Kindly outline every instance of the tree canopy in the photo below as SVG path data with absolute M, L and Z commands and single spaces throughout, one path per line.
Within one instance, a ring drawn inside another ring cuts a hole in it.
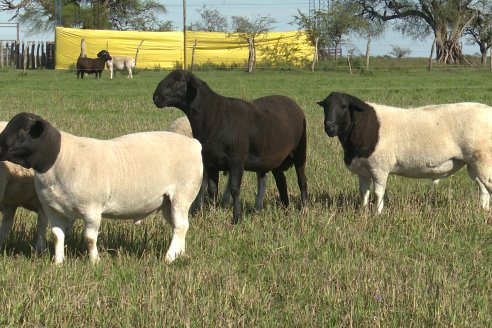
M 362 9 L 362 13 L 366 18 L 387 21 L 394 20 L 398 29 L 403 33 L 414 38 L 423 38 L 433 34 L 436 44 L 436 57 L 439 62 L 448 63 L 465 63 L 466 61 L 461 48 L 460 40 L 464 32 L 472 23 L 476 17 L 477 13 L 477 7 L 487 0 L 386 0 L 382 1 L 378 0 L 357 0 Z
M 57 1 L 51 0 L 0 0 L 0 11 L 10 13 L 11 19 L 16 19 L 28 28 L 28 34 L 34 35 L 52 31 L 60 19 L 61 26 L 92 29 L 137 30 L 160 31 L 172 29 L 173 25 L 171 21 L 163 21 L 159 19 L 159 15 L 167 13 L 166 7 L 157 0 L 59 0 L 60 6 L 57 11 L 56 5 Z

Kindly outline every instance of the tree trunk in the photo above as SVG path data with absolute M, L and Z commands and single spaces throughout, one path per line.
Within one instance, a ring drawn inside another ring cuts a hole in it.
M 255 52 L 254 41 L 251 37 L 247 39 L 248 43 L 249 51 L 248 66 L 248 70 L 246 70 L 250 73 L 253 71 L 255 62 Z
M 436 38 L 434 38 L 431 49 L 431 51 L 428 62 L 428 71 L 431 71 L 432 67 L 432 59 L 435 48 L 436 42 Z
M 368 36 L 368 40 L 366 46 L 366 69 L 368 72 L 369 68 L 370 55 L 371 45 L 371 38 L 372 40 L 370 33 Z
M 311 71 L 313 71 L 315 70 L 315 66 L 318 61 L 318 45 L 319 37 L 316 37 L 315 42 L 314 52 L 312 65 L 311 67 Z

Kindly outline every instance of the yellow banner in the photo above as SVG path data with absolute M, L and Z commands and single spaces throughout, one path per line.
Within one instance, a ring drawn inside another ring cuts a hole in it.
M 85 39 L 85 49 L 87 57 L 94 58 L 100 50 L 106 50 L 112 55 L 135 57 L 136 51 L 139 44 L 143 40 L 138 53 L 136 67 L 149 69 L 174 68 L 178 62 L 180 66 L 184 63 L 183 44 L 183 31 L 162 32 L 123 31 L 79 29 L 56 27 L 56 69 L 74 69 L 81 50 L 81 39 Z M 248 43 L 244 40 L 240 40 L 236 35 L 220 32 L 196 32 L 188 31 L 186 47 L 187 66 L 191 65 L 193 48 L 195 48 L 194 55 L 194 63 L 198 65 L 207 64 L 223 65 L 227 67 L 246 64 L 248 57 Z M 309 45 L 304 35 L 295 30 L 288 32 L 270 32 L 263 36 L 258 36 L 255 40 L 255 45 L 257 62 L 268 61 L 272 63 L 287 62 L 297 66 L 304 60 L 309 60 L 313 54 L 313 47 Z

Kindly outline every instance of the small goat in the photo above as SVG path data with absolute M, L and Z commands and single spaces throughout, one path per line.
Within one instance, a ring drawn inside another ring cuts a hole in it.
M 84 72 L 90 74 L 95 73 L 96 79 L 101 77 L 101 74 L 104 69 L 104 66 L 107 60 L 107 56 L 103 54 L 103 56 L 96 58 L 89 58 L 80 56 L 77 61 L 77 78 L 81 77 L 83 80 L 84 76 Z
M 128 73 L 128 78 L 133 79 L 132 70 L 136 64 L 136 59 L 126 56 L 111 56 L 107 50 L 101 50 L 97 55 L 97 57 L 102 58 L 106 58 L 106 66 L 110 72 L 110 79 L 113 79 L 113 72 L 116 68 L 116 70 L 126 70 Z

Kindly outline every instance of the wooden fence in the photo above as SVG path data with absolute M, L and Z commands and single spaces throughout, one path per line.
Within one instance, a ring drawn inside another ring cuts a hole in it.
M 0 41 L 0 68 L 9 67 L 20 69 L 37 69 L 41 68 L 50 69 L 55 69 L 55 42 L 35 41 L 25 41 L 21 42 L 17 41 Z

